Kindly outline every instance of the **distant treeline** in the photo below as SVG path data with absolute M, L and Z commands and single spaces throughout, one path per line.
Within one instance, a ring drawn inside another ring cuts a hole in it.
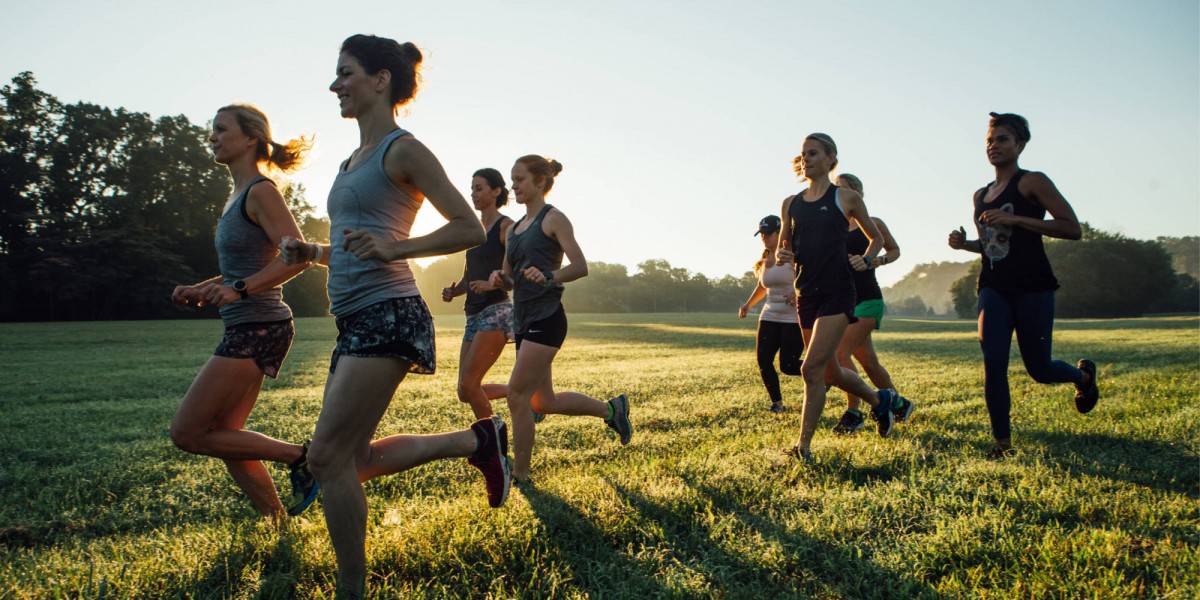
M 208 131 L 182 116 L 153 118 L 146 114 L 85 103 L 65 104 L 38 88 L 32 73 L 24 72 L 0 89 L 0 321 L 83 320 L 212 317 L 216 310 L 196 312 L 169 304 L 169 294 L 174 285 L 195 283 L 218 273 L 214 242 L 215 226 L 232 184 L 224 167 L 213 162 L 206 142 Z M 1134 316 L 1147 312 L 1197 312 L 1200 296 L 1194 276 L 1200 262 L 1200 240 L 1194 237 L 1139 241 L 1086 228 L 1084 242 L 1049 241 L 1046 248 L 1062 284 L 1058 299 L 1059 316 Z M 655 259 L 642 262 L 631 275 L 623 264 L 589 263 L 589 276 L 569 285 L 563 301 L 574 312 L 734 312 L 753 290 L 755 279 L 749 270 L 758 256 L 750 255 L 743 275 L 712 278 Z M 951 304 L 962 316 L 973 316 L 975 263 L 964 276 L 965 263 L 922 264 L 885 293 L 892 314 L 927 315 L 944 313 Z M 434 313 L 460 312 L 461 302 L 441 303 L 439 291 L 462 275 L 462 252 L 414 269 L 420 289 Z M 327 315 L 326 270 L 316 267 L 285 285 L 285 298 L 298 316 Z M 316 217 L 302 187 L 281 181 L 281 189 L 307 240 L 327 241 L 329 221 Z

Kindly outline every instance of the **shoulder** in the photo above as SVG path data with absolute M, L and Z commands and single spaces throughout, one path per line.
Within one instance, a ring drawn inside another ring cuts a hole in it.
M 556 207 L 551 207 L 543 218 L 543 223 L 548 227 L 570 226 L 571 224 L 565 213 L 564 213 Z
M 246 202 L 248 210 L 266 205 L 283 204 L 283 199 L 274 181 L 265 178 L 256 182 L 248 189 L 247 193 Z
M 414 166 L 419 167 L 426 164 L 431 160 L 436 161 L 431 151 L 419 140 L 410 133 L 406 133 L 391 141 L 385 152 L 384 159 L 385 167 L 390 170 L 396 167 L 412 168 Z
M 882 228 L 886 228 L 886 224 L 882 219 L 878 217 L 872 216 L 871 219 L 876 225 L 877 227 Z
M 862 202 L 862 196 L 856 191 L 852 189 L 843 187 L 838 187 L 838 194 L 843 204 L 857 204 Z
M 1018 187 L 1020 191 L 1030 190 L 1053 185 L 1051 180 L 1044 172 L 1036 171 L 1029 171 L 1024 173 L 1018 183 Z
M 797 195 L 793 194 L 794 195 L 789 195 L 785 197 L 782 203 L 783 209 L 782 214 L 786 216 L 787 209 L 795 199 Z
M 985 185 L 974 192 L 973 196 L 973 200 L 977 202 L 982 200 L 988 189 L 990 185 Z

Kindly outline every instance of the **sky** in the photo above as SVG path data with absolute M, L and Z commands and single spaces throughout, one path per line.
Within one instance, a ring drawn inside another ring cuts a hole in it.
M 970 223 L 972 193 L 993 178 L 983 147 L 989 110 L 1027 116 L 1033 133 L 1020 165 L 1049 174 L 1080 217 L 1094 226 L 1139 238 L 1200 234 L 1200 9 L 1196 0 L 1007 2 L 1003 4 L 936 0 L 908 3 L 855 1 L 709 2 L 356 2 L 351 9 L 314 2 L 2 2 L 8 30 L 0 38 L 0 76 L 6 81 L 22 71 L 33 71 L 42 89 L 67 102 L 82 101 L 208 123 L 217 108 L 233 101 L 253 102 L 268 114 L 277 140 L 301 134 L 315 136 L 315 149 L 305 169 L 294 176 L 321 213 L 338 165 L 359 144 L 356 124 L 340 118 L 336 98 L 329 90 L 341 41 L 353 33 L 371 33 L 417 44 L 424 51 L 423 89 L 398 119 L 438 156 L 453 182 L 466 194 L 472 172 L 488 165 L 507 175 L 516 156 L 538 152 L 565 165 L 548 200 L 569 215 L 587 259 L 629 266 L 654 257 L 714 277 L 748 271 L 763 249 L 754 233 L 758 221 L 803 187 L 791 172 L 791 161 L 809 132 L 827 132 L 838 142 L 840 169 L 862 178 L 869 211 L 886 222 L 902 249 L 902 260 L 877 271 L 882 284 L 894 283 L 918 263 L 972 258 L 946 247 L 947 232 Z M 423 208 L 413 234 L 439 227 L 438 212 Z M 518 218 L 524 208 L 509 205 L 503 211 Z

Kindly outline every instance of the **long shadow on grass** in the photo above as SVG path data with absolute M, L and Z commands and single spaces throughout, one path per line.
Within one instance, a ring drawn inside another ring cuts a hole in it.
M 660 598 L 678 596 L 655 579 L 651 571 L 618 549 L 618 541 L 609 539 L 605 532 L 592 524 L 586 515 L 559 497 L 537 488 L 526 488 L 521 490 L 546 531 L 545 542 L 553 548 L 571 570 L 574 582 L 592 597 Z
M 1184 442 L 1173 443 L 1100 434 L 1075 434 L 1055 431 L 1033 430 L 1020 432 L 1022 436 L 1044 443 L 1047 447 L 1044 457 L 1047 463 L 1068 472 L 1127 482 L 1164 492 L 1181 494 L 1200 499 L 1200 472 L 1197 468 L 1198 455 L 1188 450 Z
M 245 532 L 237 532 L 241 540 L 232 540 L 214 556 L 209 571 L 197 579 L 170 590 L 167 595 L 184 598 L 226 597 L 230 591 L 245 585 L 244 573 L 261 562 L 261 571 L 258 576 L 259 588 L 256 598 L 294 598 L 298 581 L 296 573 L 299 562 L 295 546 L 296 540 L 292 534 L 282 531 L 268 554 L 265 548 L 257 548 L 250 539 L 245 539 Z
M 939 597 L 929 585 L 906 578 L 903 574 L 874 565 L 853 548 L 834 545 L 785 528 L 747 508 L 745 499 L 736 494 L 706 485 L 684 473 L 683 480 L 702 498 L 713 506 L 669 506 L 612 483 L 624 500 L 646 518 L 659 523 L 670 538 L 672 549 L 694 567 L 704 572 L 731 597 L 759 598 L 824 596 L 832 592 L 834 596 L 860 598 Z M 739 556 L 722 549 L 711 541 L 724 535 L 694 518 L 714 508 L 782 549 L 783 568 L 779 570 L 766 567 L 752 556 Z

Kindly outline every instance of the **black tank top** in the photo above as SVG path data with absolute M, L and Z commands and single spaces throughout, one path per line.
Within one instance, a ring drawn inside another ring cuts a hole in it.
M 553 207 L 547 203 L 534 217 L 528 227 L 518 235 L 517 229 L 527 217 L 523 217 L 510 228 L 507 247 L 507 259 L 514 278 L 513 315 L 514 332 L 524 334 L 532 323 L 553 315 L 561 305 L 563 284 L 555 282 L 548 286 L 537 284 L 523 277 L 520 272 L 531 266 L 543 271 L 553 271 L 561 268 L 564 252 L 557 241 L 545 235 L 542 229 L 542 223 L 545 216 Z
M 501 269 L 504 256 L 505 248 L 500 238 L 500 233 L 503 224 L 508 218 L 501 215 L 489 230 L 484 244 L 470 249 L 466 253 L 466 262 L 467 282 L 480 280 L 487 281 L 492 272 Z M 508 293 L 501 289 L 494 290 L 480 294 L 470 290 L 468 285 L 467 297 L 464 306 L 465 314 L 470 315 L 476 314 L 491 305 L 508 300 Z
M 862 302 L 867 300 L 882 299 L 881 289 L 878 284 L 874 268 L 870 268 L 864 271 L 857 271 L 850 267 L 857 295 L 857 302 Z M 860 228 L 856 228 L 847 235 L 847 253 L 851 255 L 864 255 L 870 242 Z
M 847 257 L 848 222 L 837 203 L 838 187 L 831 184 L 826 193 L 816 201 L 804 201 L 803 191 L 794 197 L 790 204 L 787 217 L 790 221 L 792 237 L 791 241 L 797 272 L 795 286 L 801 296 L 809 296 L 853 291 L 853 282 Z
M 982 267 L 978 282 L 978 289 L 991 288 L 1000 291 L 1033 292 L 1056 290 L 1059 286 L 1046 255 L 1041 234 L 1021 227 L 1005 225 L 989 226 L 982 224 L 979 219 L 984 210 L 999 209 L 1016 215 L 1040 220 L 1044 218 L 1047 210 L 1019 193 L 1019 181 L 1029 171 L 1019 170 L 1011 179 L 998 197 L 991 202 L 983 202 L 992 184 L 990 183 L 977 193 L 974 203 L 974 220 L 978 231 L 982 257 Z

